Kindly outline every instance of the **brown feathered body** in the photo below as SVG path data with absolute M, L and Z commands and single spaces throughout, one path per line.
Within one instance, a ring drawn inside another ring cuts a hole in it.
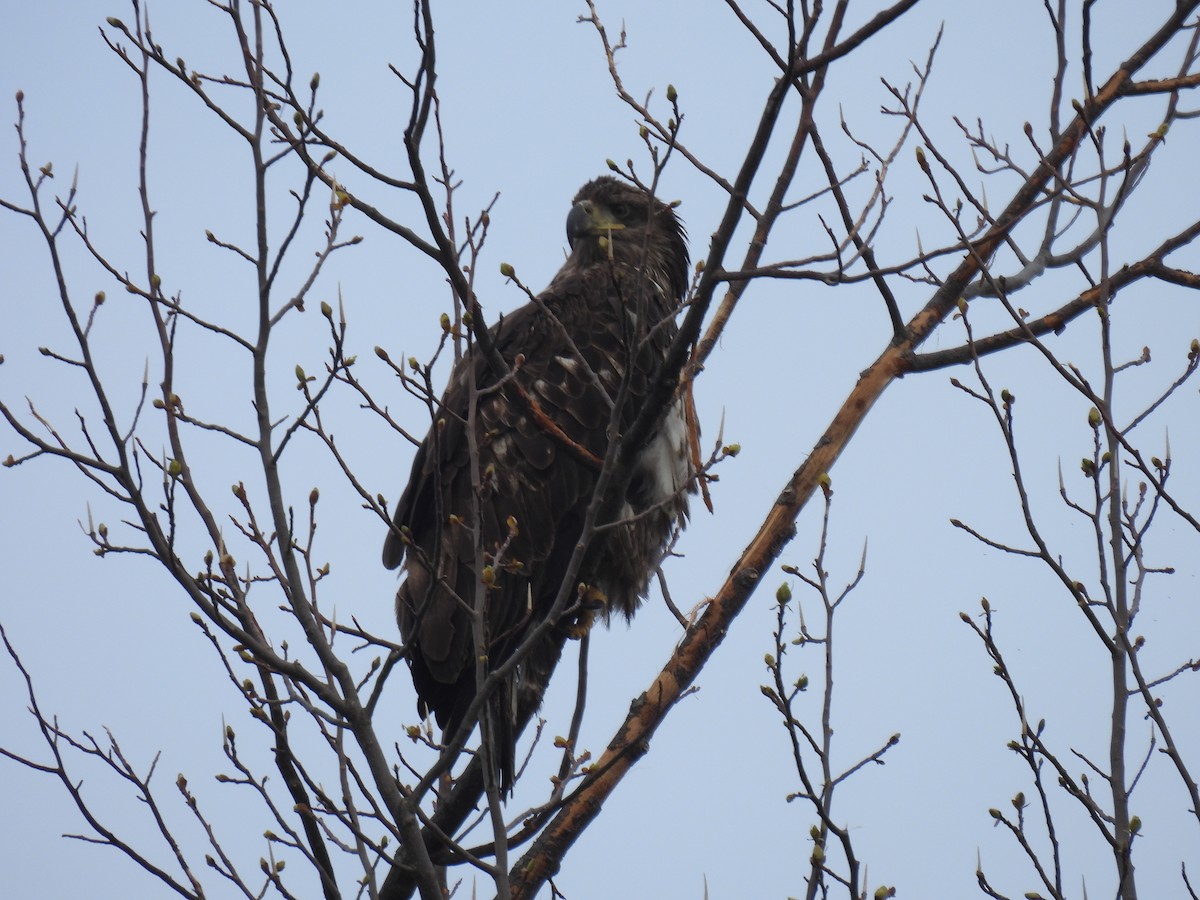
M 688 259 L 683 229 L 673 211 L 641 189 L 604 176 L 581 188 L 568 218 L 569 258 L 539 298 L 504 317 L 490 333 L 511 374 L 502 381 L 475 348 L 456 366 L 432 427 L 420 446 L 384 546 L 383 563 L 393 569 L 407 556 L 406 575 L 396 597 L 397 616 L 422 714 L 432 712 L 448 734 L 459 726 L 476 694 L 477 656 L 485 656 L 483 674 L 504 663 L 552 607 L 581 534 L 611 434 L 621 435 L 639 414 L 650 383 L 677 331 L 675 317 L 687 287 Z M 692 476 L 684 398 L 673 403 L 638 457 L 614 528 L 601 531 L 591 543 L 570 586 L 569 605 L 583 584 L 606 611 L 631 616 L 644 596 L 674 528 L 687 512 L 686 488 Z M 497 761 L 505 788 L 512 784 L 514 712 L 518 691 L 535 692 L 538 703 L 563 643 L 552 635 L 539 642 L 497 693 L 492 705 Z M 472 628 L 475 608 L 482 608 L 485 652 L 477 655 Z M 477 388 L 473 430 L 478 459 L 473 465 L 469 427 L 472 383 Z M 522 391 L 554 425 L 539 421 Z

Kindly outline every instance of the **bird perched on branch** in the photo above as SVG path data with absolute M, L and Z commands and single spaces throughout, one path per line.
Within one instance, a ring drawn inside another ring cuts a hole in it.
M 484 675 L 505 664 L 555 608 L 570 612 L 537 638 L 476 714 L 491 716 L 493 764 L 506 792 L 514 779 L 515 711 L 520 694 L 532 692 L 535 707 L 561 652 L 563 629 L 578 627 L 582 609 L 633 616 L 676 528 L 687 517 L 687 491 L 696 475 L 695 422 L 689 391 L 677 391 L 634 460 L 624 491 L 608 508 L 615 527 L 601 529 L 575 560 L 613 434 L 619 440 L 641 412 L 650 386 L 677 331 L 675 317 L 688 286 L 689 264 L 684 230 L 673 209 L 640 188 L 605 175 L 582 186 L 565 222 L 571 254 L 543 293 L 494 325 L 489 336 L 504 365 L 497 365 L 476 342 L 454 369 L 430 430 L 418 450 L 383 548 L 383 564 L 394 569 L 407 557 L 406 576 L 396 595 L 396 611 L 422 715 L 432 712 L 448 739 L 463 722 Z

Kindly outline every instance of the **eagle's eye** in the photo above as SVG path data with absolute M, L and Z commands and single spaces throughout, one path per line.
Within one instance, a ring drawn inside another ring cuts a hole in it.
M 615 217 L 619 219 L 624 220 L 628 217 L 631 211 L 629 204 L 622 202 L 617 202 L 611 206 L 611 210 Z

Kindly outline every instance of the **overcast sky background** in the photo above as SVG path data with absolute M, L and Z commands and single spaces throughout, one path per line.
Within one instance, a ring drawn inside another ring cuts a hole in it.
M 834 470 L 834 529 L 828 564 L 835 585 L 850 580 L 869 539 L 868 574 L 839 617 L 835 745 L 844 766 L 902 733 L 886 761 L 841 785 L 835 818 L 850 826 L 871 887 L 894 883 L 901 897 L 971 897 L 979 858 L 997 886 L 1017 896 L 1038 886 L 987 812 L 1030 784 L 1006 743 L 1019 733 L 1011 707 L 980 646 L 958 617 L 986 595 L 997 611 L 998 631 L 1033 716 L 1047 718 L 1047 738 L 1078 771 L 1070 747 L 1103 761 L 1107 749 L 1108 661 L 1070 600 L 1038 564 L 985 549 L 948 524 L 956 516 L 994 537 L 1026 546 L 1006 456 L 988 412 L 948 385 L 952 371 L 907 378 L 890 387 Z M 116 531 L 122 512 L 66 464 L 41 460 L 0 473 L 0 618 L 35 678 L 43 708 L 71 732 L 111 730 L 142 768 L 159 752 L 158 797 L 194 848 L 199 839 L 171 785 L 183 771 L 247 869 L 264 851 L 266 820 L 246 795 L 215 783 L 225 722 L 247 735 L 242 744 L 266 772 L 270 759 L 176 586 L 145 557 L 96 558 L 76 522 L 91 513 Z M 780 571 L 772 572 L 703 675 L 571 854 L 556 884 L 573 900 L 621 897 L 761 897 L 801 896 L 812 811 L 784 797 L 797 788 L 786 735 L 761 692 Z M 645 160 L 631 112 L 614 97 L 595 32 L 575 22 L 583 3 L 451 3 L 436 12 L 445 137 L 464 216 L 500 193 L 476 285 L 492 316 L 524 299 L 497 271 L 504 260 L 535 290 L 561 265 L 569 198 L 611 158 Z M 667 574 L 676 603 L 688 609 L 716 590 L 782 487 L 890 333 L 875 292 L 802 283 L 752 286 L 696 389 L 706 436 L 743 445 L 714 487 L 715 517 L 698 511 Z M 976 120 L 1031 165 L 1022 123 L 1044 136 L 1053 54 L 1042 3 L 927 0 L 832 74 L 820 111 L 824 135 L 847 170 L 859 154 L 836 130 L 839 110 L 859 137 L 889 148 L 900 123 L 879 113 L 889 100 L 880 78 L 902 86 L 946 27 L 922 109 L 937 142 L 978 183 L 951 117 Z M 140 112 L 135 78 L 98 37 L 105 16 L 133 17 L 119 0 L 10 4 L 0 36 L 0 121 L 15 121 L 14 92 L 24 89 L 31 164 L 52 160 L 60 193 L 78 164 L 80 210 L 117 267 L 142 272 L 136 154 Z M 250 245 L 254 203 L 246 151 L 187 91 L 154 73 L 151 183 L 163 288 L 209 316 L 245 328 L 254 317 L 251 271 L 205 240 L 205 230 Z M 634 96 L 675 84 L 685 113 L 683 140 L 713 168 L 732 176 L 773 78 L 770 64 L 721 3 L 605 1 L 599 7 L 614 38 L 624 20 L 629 36 L 621 71 Z M 293 366 L 320 372 L 327 333 L 317 303 L 344 299 L 351 348 L 382 399 L 419 430 L 420 412 L 370 352 L 379 343 L 397 358 L 431 355 L 450 296 L 435 270 L 405 245 L 350 213 L 344 229 L 367 240 L 331 260 L 304 314 L 286 323 L 272 359 L 277 413 L 296 409 Z M 279 4 L 297 72 L 320 71 L 327 130 L 396 176 L 406 174 L 399 141 L 409 98 L 386 64 L 410 71 L 414 61 L 408 3 Z M 113 851 L 59 838 L 86 829 L 58 783 L 0 762 L 0 853 L 7 897 L 167 897 L 167 892 Z M 37 354 L 43 344 L 71 354 L 44 248 L 26 219 L 0 214 L 0 396 L 20 410 L 27 395 L 49 419 L 71 433 L 75 406 L 97 421 L 82 378 Z M 1059 460 L 1070 488 L 1084 491 L 1077 460 L 1091 451 L 1086 404 L 1053 377 L 1039 355 L 1024 349 L 987 360 L 989 378 L 1014 392 L 1025 465 L 1046 530 L 1080 578 L 1095 586 L 1087 527 L 1056 498 Z M 319 551 L 333 566 L 322 601 L 390 635 L 395 577 L 377 562 L 383 535 L 311 440 L 287 462 L 288 489 L 299 509 L 313 486 L 321 488 Z M 632 624 L 594 634 L 584 745 L 597 753 L 669 654 L 680 630 L 656 596 Z M 1118 397 L 1126 419 L 1182 369 L 1189 341 L 1200 334 L 1197 300 L 1181 290 L 1143 284 L 1121 296 L 1114 310 L 1118 360 L 1151 348 L 1156 362 L 1129 374 Z M 1151 540 L 1153 563 L 1179 569 L 1151 583 L 1140 621 L 1152 674 L 1200 655 L 1196 533 L 1164 514 Z M 1114 236 L 1117 260 L 1133 258 L 1197 215 L 1196 123 L 1176 126 Z M 1146 838 L 1138 875 L 1145 897 L 1180 896 L 1179 861 L 1200 862 L 1195 820 L 1165 758 L 1154 759 L 1133 798 Z M 101 363 L 127 422 L 152 348 L 143 310 L 72 246 L 68 276 L 79 303 L 104 288 Z M 182 335 L 179 392 L 193 415 L 250 426 L 246 361 L 206 335 Z M 200 0 L 161 0 L 150 8 L 156 41 L 208 73 L 238 68 L 227 20 Z M 394 499 L 406 480 L 412 448 L 359 414 L 343 392 L 328 415 L 363 482 Z M 877 242 L 884 260 L 897 260 L 949 239 L 921 195 L 927 187 L 907 147 L 887 183 L 896 200 Z M 1200 509 L 1200 406 L 1191 383 L 1144 426 L 1143 446 L 1161 456 L 1168 424 L 1177 497 Z M 1094 72 L 1106 74 L 1152 33 L 1173 3 L 1098 3 Z M 1111 896 L 1112 864 L 1082 811 L 1065 800 L 1058 805 L 1071 895 Z M 681 200 L 694 258 L 703 255 L 723 204 L 720 192 L 680 160 L 667 171 L 660 194 Z M 16 670 L 0 660 L 0 745 L 45 760 Z M 251 456 L 205 435 L 191 437 L 217 507 L 232 512 L 228 484 L 253 477 Z M 88 796 L 121 834 L 148 835 L 144 811 L 101 769 L 79 766 Z M 1163 689 L 1168 718 L 1194 766 L 1200 764 L 1195 685 L 1185 679 Z M 772 235 L 768 259 L 805 257 L 824 245 L 814 213 L 801 212 Z M 1086 317 L 1050 345 L 1093 375 L 1098 372 L 1095 322 Z M 1162 99 L 1144 99 L 1106 123 L 1138 146 L 1160 119 Z M 1081 288 L 1071 273 L 1047 278 L 1018 299 L 1035 314 L 1053 309 Z M 567 731 L 575 660 L 567 656 L 546 707 L 549 735 Z M 0 197 L 24 203 L 13 131 L 0 138 Z M 821 511 L 810 505 L 782 562 L 809 568 Z M 416 719 L 407 674 L 397 672 L 388 691 L 397 734 Z M 372 187 L 371 201 L 399 220 L 415 215 L 408 198 Z M 929 288 L 892 281 L 906 316 L 928 300 Z M 814 648 L 791 656 L 793 675 L 821 667 Z M 1008 202 L 1012 178 L 987 184 L 994 209 Z M 951 323 L 925 349 L 958 345 L 962 330 Z M 23 452 L 15 433 L 0 426 L 0 457 Z M 806 159 L 796 196 L 824 183 Z M 1149 726 L 1132 718 L 1130 747 L 1145 748 Z M 1144 74 L 1170 75 L 1178 46 Z M 849 31 L 879 7 L 854 5 Z M 308 249 L 284 273 L 299 284 Z M 353 190 L 365 187 L 349 168 L 335 168 Z M 816 722 L 819 692 L 800 711 Z M 1195 248 L 1175 263 L 1200 269 Z M 316 247 L 317 215 L 303 237 Z M 279 211 L 291 184 L 278 180 Z

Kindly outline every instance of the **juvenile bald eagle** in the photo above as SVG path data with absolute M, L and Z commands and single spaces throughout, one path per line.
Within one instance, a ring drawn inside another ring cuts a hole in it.
M 671 208 L 640 189 L 608 176 L 589 181 L 576 195 L 565 225 L 571 253 L 548 287 L 535 299 L 501 320 L 490 333 L 512 375 L 501 381 L 476 346 L 455 368 L 432 427 L 419 448 L 384 545 L 383 563 L 395 569 L 407 555 L 406 576 L 396 595 L 396 611 L 422 715 L 432 712 L 448 736 L 460 726 L 477 689 L 472 622 L 477 586 L 485 590 L 486 671 L 503 664 L 552 607 L 579 539 L 612 434 L 621 435 L 637 417 L 652 379 L 677 331 L 675 317 L 688 284 L 689 264 L 684 229 Z M 676 399 L 637 458 L 615 529 L 602 530 L 593 540 L 569 590 L 572 604 L 578 595 L 630 618 L 640 604 L 675 526 L 687 513 L 686 487 L 692 476 L 686 399 Z M 504 788 L 511 787 L 514 753 L 513 720 L 517 691 L 534 691 L 538 703 L 563 643 L 551 637 L 539 643 L 492 699 L 495 759 Z M 474 432 L 479 462 L 473 467 L 467 430 L 472 380 L 477 388 Z M 477 547 L 487 571 L 477 571 Z

